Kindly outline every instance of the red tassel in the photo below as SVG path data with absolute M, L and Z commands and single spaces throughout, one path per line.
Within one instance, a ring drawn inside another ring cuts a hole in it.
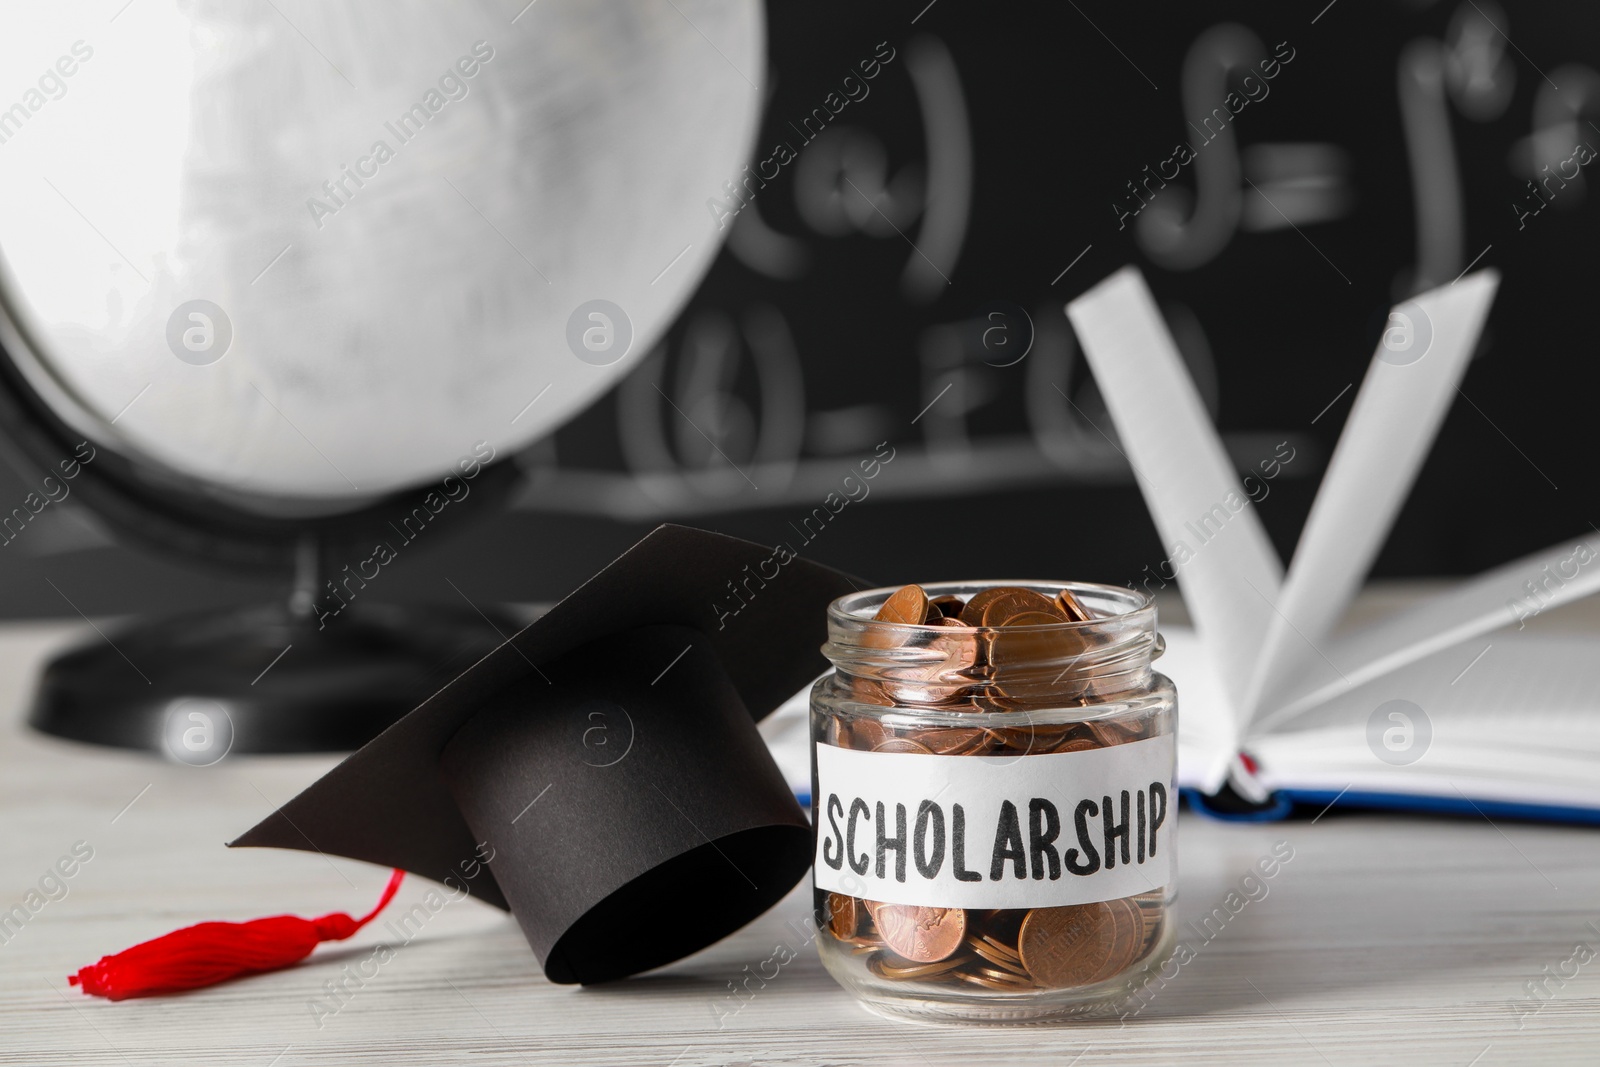
M 178 992 L 208 986 L 237 977 L 280 969 L 304 959 L 321 941 L 346 940 L 375 918 L 395 895 L 406 872 L 396 868 L 374 909 L 358 920 L 344 913 L 332 913 L 312 920 L 286 914 L 242 923 L 206 922 L 187 927 L 103 958 L 68 978 L 69 984 L 81 986 L 85 993 L 117 1000 Z

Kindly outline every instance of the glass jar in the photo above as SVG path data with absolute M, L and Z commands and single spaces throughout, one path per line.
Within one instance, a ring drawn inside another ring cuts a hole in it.
M 1167 914 L 1175 896 L 1176 694 L 1172 683 L 1150 667 L 1163 648 L 1151 599 L 1128 589 L 1097 584 L 1005 583 L 1053 597 L 1067 589 L 1091 618 L 1085 621 L 997 627 L 876 621 L 873 616 L 895 590 L 877 589 L 842 597 L 829 606 L 826 654 L 835 667 L 811 691 L 813 825 L 817 828 L 814 883 L 819 953 L 828 972 L 873 1011 L 928 1019 L 1027 1022 L 1080 1013 L 1104 1014 L 1139 988 L 1170 951 L 1176 936 Z M 927 598 L 952 595 L 966 599 L 998 582 L 923 585 Z

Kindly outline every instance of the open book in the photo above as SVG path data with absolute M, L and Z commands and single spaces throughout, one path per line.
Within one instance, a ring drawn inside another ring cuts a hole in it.
M 1538 634 L 1524 628 L 1529 617 L 1600 588 L 1600 531 L 1508 563 L 1364 629 L 1334 633 L 1379 549 L 1459 386 L 1495 293 L 1498 275 L 1485 269 L 1395 307 L 1333 453 L 1287 573 L 1282 568 L 1143 279 L 1131 266 L 1101 282 L 1066 308 L 1150 510 L 1194 622 L 1194 631 L 1167 630 L 1168 654 L 1157 666 L 1175 680 L 1180 695 L 1179 780 L 1201 806 L 1226 786 L 1266 816 L 1298 803 L 1376 805 L 1600 821 L 1600 661 L 1593 638 Z

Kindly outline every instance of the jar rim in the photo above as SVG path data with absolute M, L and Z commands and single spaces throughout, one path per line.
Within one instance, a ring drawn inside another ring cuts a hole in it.
M 917 582 L 930 599 L 944 595 L 971 595 L 981 590 L 1003 586 L 1027 589 L 1053 597 L 1065 589 L 1087 606 L 1103 609 L 1087 620 L 1000 627 L 976 626 L 940 626 L 922 623 L 903 623 L 878 620 L 861 611 L 866 608 L 875 609 L 902 586 L 886 586 L 857 591 L 837 598 L 828 605 L 827 613 L 830 624 L 842 626 L 863 625 L 912 632 L 930 630 L 971 633 L 1086 632 L 1109 625 L 1125 628 L 1155 628 L 1157 610 L 1153 597 L 1136 589 L 1099 583 L 1026 579 Z M 1108 606 L 1122 610 L 1105 611 Z

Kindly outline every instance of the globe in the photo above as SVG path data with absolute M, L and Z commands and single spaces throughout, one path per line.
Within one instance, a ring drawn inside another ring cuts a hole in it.
M 25 463 L 54 476 L 84 447 L 76 489 L 123 540 L 198 563 L 294 575 L 285 603 L 223 616 L 141 620 L 115 640 L 71 650 L 46 669 L 32 717 L 39 728 L 79 739 L 165 750 L 195 706 L 227 719 L 232 750 L 262 751 L 355 745 L 431 691 L 442 663 L 463 666 L 508 631 L 490 612 L 354 610 L 333 627 L 319 602 L 338 587 L 326 561 L 429 494 L 482 509 L 516 477 L 506 460 L 568 419 L 623 377 L 663 333 L 715 255 L 723 230 L 708 206 L 747 159 L 758 116 L 764 25 L 755 0 L 647 0 L 626 4 L 296 0 L 244 5 L 218 0 L 119 0 L 106 6 L 34 5 L 4 16 L 0 61 L 32 76 L 14 102 L 0 100 L 0 416 Z M 247 682 L 264 657 L 292 644 L 265 689 Z

